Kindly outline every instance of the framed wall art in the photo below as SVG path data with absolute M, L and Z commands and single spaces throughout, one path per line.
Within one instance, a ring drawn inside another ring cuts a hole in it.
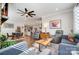
M 49 22 L 49 25 L 50 29 L 57 29 L 61 28 L 61 20 L 57 19 L 58 20 L 53 20 Z
M 14 24 L 10 23 L 4 23 L 4 26 L 2 27 L 7 28 L 14 28 Z

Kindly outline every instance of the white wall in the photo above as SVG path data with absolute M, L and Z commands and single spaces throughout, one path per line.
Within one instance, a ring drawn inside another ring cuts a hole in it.
M 50 34 L 54 35 L 56 30 L 59 30 L 57 29 L 50 29 L 49 26 L 49 21 L 57 19 L 60 19 L 61 21 L 61 28 L 64 32 L 64 34 L 68 34 L 69 33 L 72 28 L 73 30 L 73 12 L 71 8 L 70 10 L 66 10 L 59 12 L 48 15 L 42 17 L 43 21 L 42 19 L 43 26 L 44 25 L 47 25 L 47 30 L 46 28 L 47 32 L 50 32 Z M 46 31 L 45 30 L 44 26 L 43 27 L 42 31 Z
M 63 12 L 63 10 L 59 12 L 55 13 L 53 13 L 43 16 L 42 17 L 43 21 L 42 19 L 43 26 L 45 23 L 45 26 L 47 23 L 48 27 L 47 25 L 47 31 L 51 33 L 53 35 L 57 29 L 50 29 L 49 27 L 49 21 L 52 20 L 57 19 L 61 19 L 61 28 L 64 32 L 64 34 L 68 34 L 73 27 L 73 14 L 72 9 L 67 10 L 69 9 L 65 10 Z M 13 23 L 14 24 L 14 28 L 11 29 L 5 28 L 2 27 L 1 30 L 2 28 L 1 32 L 4 33 L 8 33 L 6 32 L 10 33 L 14 32 L 17 26 L 20 26 L 24 25 L 26 18 L 24 17 L 22 17 L 18 14 L 16 13 L 18 12 L 16 7 L 15 9 L 15 5 L 11 4 L 9 4 L 9 7 L 8 12 L 9 10 L 8 17 L 9 17 L 7 23 Z M 46 30 L 44 28 L 44 27 L 41 28 L 43 28 L 42 31 Z
M 14 24 L 14 28 L 5 28 L 3 23 L 2 27 L 1 25 L 1 33 L 6 34 L 7 33 L 11 34 L 13 31 L 14 33 L 17 26 L 21 26 L 23 24 L 22 20 L 23 18 L 18 17 L 17 13 L 15 12 L 17 12 L 13 4 L 9 4 L 8 9 L 8 20 L 4 23 L 10 23 Z M 20 20 L 20 21 L 19 22 L 19 20 Z
M 10 23 L 14 24 L 14 28 L 4 28 L 4 25 L 3 27 L 4 24 L 1 26 L 1 32 L 5 34 L 7 33 L 11 34 L 13 31 L 14 33 L 17 26 L 21 26 L 21 27 L 25 25 L 23 24 L 29 24 L 27 23 L 34 25 L 32 24 L 41 23 L 39 22 L 41 21 L 37 22 L 33 19 L 37 19 L 37 20 L 41 17 L 33 18 L 26 18 L 25 16 L 21 16 L 21 15 L 17 13 L 19 11 L 16 9 L 21 9 L 17 7 L 23 7 L 25 6 L 20 6 L 16 7 L 15 4 L 11 4 L 13 3 L 9 4 L 8 11 L 8 19 L 5 23 Z M 32 22 L 32 20 L 33 20 L 33 21 Z M 23 30 L 23 29 L 22 28 L 22 30 Z

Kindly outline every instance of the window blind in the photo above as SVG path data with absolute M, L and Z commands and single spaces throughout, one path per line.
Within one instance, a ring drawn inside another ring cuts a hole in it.
M 74 33 L 79 33 L 79 5 L 77 6 L 75 6 L 73 10 L 74 10 L 73 13 L 74 11 L 74 16 L 73 14 L 74 18 Z

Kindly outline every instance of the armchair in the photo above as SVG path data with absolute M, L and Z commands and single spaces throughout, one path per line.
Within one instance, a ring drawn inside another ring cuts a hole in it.
M 63 34 L 63 30 L 56 30 L 55 36 L 53 38 L 52 43 L 57 43 L 55 44 L 61 43 L 62 38 Z

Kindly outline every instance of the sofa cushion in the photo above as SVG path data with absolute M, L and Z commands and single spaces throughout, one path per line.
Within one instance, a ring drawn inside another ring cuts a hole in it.
M 6 48 L 0 50 L 0 54 L 5 55 L 16 55 L 22 53 L 22 52 L 27 50 L 28 49 L 28 45 L 27 45 L 26 41 L 25 41 L 18 43 L 12 46 L 10 46 Z
M 70 42 L 70 41 L 66 39 L 62 39 L 61 43 L 69 44 L 73 45 L 77 45 L 76 44 L 75 42 Z
M 13 48 L 15 48 L 19 50 L 24 51 L 28 49 L 28 45 L 26 41 L 22 41 L 24 42 L 21 42 L 13 46 Z
M 35 49 L 36 48 L 32 47 L 28 49 L 27 50 L 22 52 L 20 55 L 36 55 Z
M 71 55 L 71 51 L 76 51 L 76 45 L 67 44 L 63 43 L 62 42 L 59 46 L 59 53 L 57 54 L 62 55 Z
M 23 51 L 13 48 L 10 48 L 10 49 L 2 51 L 1 53 L 0 51 L 0 55 L 17 55 L 23 52 Z

